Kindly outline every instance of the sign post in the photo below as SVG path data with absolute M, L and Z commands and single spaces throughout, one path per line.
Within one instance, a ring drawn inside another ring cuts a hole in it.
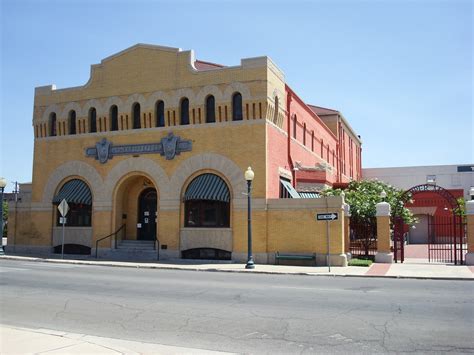
M 327 247 L 327 261 L 329 272 L 331 271 L 330 258 L 330 238 L 329 227 L 329 223 L 338 219 L 338 213 L 318 213 L 316 216 L 317 221 L 326 221 L 326 227 Z
M 58 209 L 61 215 L 60 221 L 62 224 L 62 243 L 61 254 L 61 258 L 64 259 L 64 242 L 65 228 L 66 218 L 65 216 L 67 215 L 69 208 L 69 207 L 66 200 L 64 198 L 59 205 L 58 208 Z

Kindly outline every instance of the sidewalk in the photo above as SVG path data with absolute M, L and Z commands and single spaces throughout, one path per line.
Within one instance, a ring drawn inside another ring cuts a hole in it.
M 474 266 L 459 266 L 429 263 L 419 259 L 408 259 L 402 264 L 373 264 L 369 267 L 358 267 L 354 266 L 342 267 L 332 267 L 330 272 L 327 266 L 292 266 L 259 264 L 252 270 L 245 269 L 245 264 L 235 263 L 207 263 L 206 261 L 175 259 L 156 262 L 142 262 L 91 260 L 51 259 L 7 255 L 0 256 L 0 260 L 16 260 L 36 262 L 44 262 L 87 265 L 94 265 L 114 267 L 124 267 L 199 271 L 230 272 L 274 274 L 288 274 L 318 276 L 368 277 L 404 278 L 425 279 L 474 280 Z
M 30 329 L 0 325 L 0 353 L 3 354 L 70 354 L 178 354 L 227 354 L 222 352 L 157 344 L 101 337 L 83 334 L 71 333 L 57 331 L 45 329 Z

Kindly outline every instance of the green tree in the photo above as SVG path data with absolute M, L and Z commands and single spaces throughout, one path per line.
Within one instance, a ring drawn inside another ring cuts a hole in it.
M 368 223 L 376 217 L 376 204 L 382 201 L 381 192 L 385 190 L 386 196 L 383 200 L 391 205 L 391 212 L 392 216 L 401 216 L 406 224 L 411 225 L 417 222 L 412 213 L 405 205 L 411 201 L 411 194 L 407 193 L 403 190 L 398 189 L 381 181 L 375 180 L 363 180 L 361 181 L 352 181 L 344 191 L 346 203 L 350 204 L 351 219 L 355 220 L 362 223 Z M 343 190 L 330 188 L 323 191 L 322 195 L 329 196 L 340 195 Z

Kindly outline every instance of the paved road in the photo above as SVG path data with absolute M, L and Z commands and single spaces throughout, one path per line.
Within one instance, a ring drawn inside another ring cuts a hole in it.
M 474 282 L 296 276 L 137 269 L 2 260 L 0 264 L 1 324 L 31 328 L 43 328 L 131 340 L 202 349 L 252 353 L 378 352 L 474 352 L 473 334 L 474 324 Z

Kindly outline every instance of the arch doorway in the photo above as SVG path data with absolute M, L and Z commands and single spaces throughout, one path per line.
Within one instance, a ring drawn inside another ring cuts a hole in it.
M 139 212 L 138 210 L 137 233 L 137 240 L 155 240 L 156 235 L 157 219 L 157 192 L 155 188 L 147 188 L 140 193 L 138 204 Z
M 405 225 L 401 216 L 393 216 L 392 220 L 394 227 L 393 245 L 395 262 L 403 262 L 405 258 L 405 240 L 410 241 L 409 250 L 412 258 L 422 258 L 426 256 L 429 262 L 434 262 L 460 264 L 464 264 L 464 255 L 467 251 L 465 224 L 462 217 L 459 213 L 460 209 L 459 203 L 451 192 L 437 185 L 431 184 L 416 185 L 404 193 L 410 194 L 412 201 L 406 204 L 418 218 L 419 222 L 414 230 L 409 230 Z

